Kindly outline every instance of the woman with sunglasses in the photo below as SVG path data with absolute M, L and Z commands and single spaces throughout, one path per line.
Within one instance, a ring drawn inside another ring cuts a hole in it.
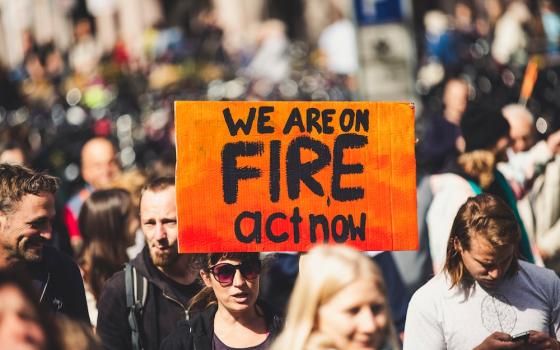
M 187 320 L 179 322 L 178 326 L 163 342 L 160 349 L 205 350 L 221 350 L 232 349 L 263 350 L 268 348 L 279 329 L 281 322 L 279 318 L 271 313 L 265 306 L 257 302 L 259 291 L 259 277 L 261 269 L 261 262 L 258 253 L 213 253 L 208 255 L 202 260 L 200 275 L 205 287 L 192 299 L 188 309 Z

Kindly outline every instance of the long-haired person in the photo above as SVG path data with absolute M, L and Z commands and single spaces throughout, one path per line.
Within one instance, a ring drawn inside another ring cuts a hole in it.
M 329 349 L 342 350 L 365 349 L 398 349 L 398 343 L 392 323 L 388 303 L 385 284 L 380 270 L 370 259 L 354 249 L 344 246 L 319 246 L 312 249 L 300 262 L 300 271 L 290 300 L 284 329 L 272 346 L 271 350 L 286 350 Z
M 95 326 L 97 318 L 97 309 L 96 304 L 106 280 L 122 268 L 129 259 L 125 249 L 133 243 L 133 234 L 138 225 L 138 220 L 134 218 L 134 212 L 130 194 L 125 190 L 117 189 L 94 191 L 85 202 L 80 212 L 79 221 L 79 228 L 82 235 L 84 244 L 78 258 L 86 287 L 86 294 L 91 323 Z
M 444 269 L 415 292 L 409 305 L 404 334 L 404 350 L 461 349 L 540 349 L 555 350 L 560 349 L 560 288 L 560 280 L 554 271 L 542 268 L 519 259 L 518 245 L 522 235 L 513 210 L 499 197 L 487 194 L 482 194 L 470 198 L 461 206 L 454 219 L 448 242 Z
M 184 321 L 179 322 L 178 326 L 163 342 L 160 349 L 204 350 L 208 349 L 240 349 L 263 350 L 268 348 L 279 329 L 281 322 L 269 309 L 257 302 L 259 291 L 259 277 L 261 269 L 261 261 L 258 253 L 212 253 L 203 258 L 200 274 L 205 286 L 192 300 L 189 309 L 189 317 Z

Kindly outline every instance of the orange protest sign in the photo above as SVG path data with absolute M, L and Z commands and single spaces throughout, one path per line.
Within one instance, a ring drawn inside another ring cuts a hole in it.
M 314 244 L 326 242 L 348 244 L 362 250 L 404 250 L 417 248 L 416 198 L 414 144 L 414 107 L 408 103 L 339 102 L 181 102 L 175 102 L 177 149 L 176 178 L 180 252 L 271 251 L 307 251 Z

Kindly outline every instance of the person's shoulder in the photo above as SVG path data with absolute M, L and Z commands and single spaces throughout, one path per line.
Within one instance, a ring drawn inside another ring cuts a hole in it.
M 519 290 L 527 290 L 527 293 L 540 295 L 540 297 L 548 300 L 553 304 L 557 304 L 560 299 L 560 279 L 556 273 L 552 270 L 523 261 L 519 261 L 519 270 L 515 278 L 513 279 L 514 287 Z
M 443 272 L 440 272 L 429 281 L 417 290 L 412 297 L 408 307 L 405 328 L 415 327 L 414 324 L 418 325 L 421 322 L 438 323 L 442 321 L 444 312 L 449 302 L 452 301 L 453 292 L 457 292 L 454 288 L 450 289 L 447 277 Z
M 443 295 L 449 290 L 449 285 L 447 277 L 444 272 L 440 272 L 433 277 L 421 287 L 413 294 L 412 299 L 416 301 L 420 300 L 423 302 L 430 300 L 434 300 L 435 301 L 440 300 Z
M 107 313 L 111 314 L 121 308 L 126 306 L 126 293 L 125 286 L 124 271 L 121 270 L 117 272 L 106 281 L 101 292 L 97 305 L 100 313 L 100 315 Z
M 110 277 L 105 283 L 104 290 L 121 290 L 124 294 L 125 290 L 125 278 L 124 274 L 125 274 L 124 270 L 119 270 Z
M 528 277 L 532 280 L 536 282 L 540 282 L 551 283 L 555 281 L 559 281 L 560 280 L 557 274 L 553 270 L 543 267 L 538 266 L 534 264 L 525 261 L 519 260 L 519 271 L 523 274 Z
M 50 272 L 61 271 L 64 273 L 79 271 L 78 267 L 76 263 L 70 256 L 63 252 L 51 246 L 46 245 L 43 249 L 43 261 L 49 271 Z
M 471 188 L 468 181 L 460 175 L 453 173 L 450 172 L 446 173 L 435 174 L 430 176 L 430 185 L 434 193 L 442 192 L 445 188 L 450 190 L 455 189 L 458 187 L 467 192 L 472 192 Z

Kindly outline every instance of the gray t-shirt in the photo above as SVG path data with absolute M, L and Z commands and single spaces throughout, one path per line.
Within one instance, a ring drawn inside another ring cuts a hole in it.
M 560 337 L 560 279 L 553 271 L 520 261 L 520 269 L 513 277 L 504 279 L 496 289 L 484 289 L 477 282 L 467 296 L 461 287 L 456 286 L 451 289 L 447 276 L 443 273 L 439 273 L 414 294 L 409 305 L 405 327 L 404 350 L 473 349 L 491 334 L 497 331 L 512 334 L 533 330 L 549 333 L 553 337 Z

